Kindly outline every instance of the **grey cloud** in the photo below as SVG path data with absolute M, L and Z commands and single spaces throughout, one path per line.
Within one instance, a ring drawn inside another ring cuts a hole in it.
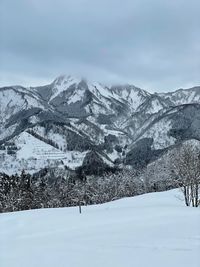
M 141 87 L 152 90 L 168 90 L 200 84 L 200 78 L 199 74 L 200 66 L 199 54 L 200 50 L 200 18 L 198 13 L 200 9 L 200 0 L 192 0 L 188 1 L 182 0 L 171 1 L 167 0 L 80 0 L 0 0 L 0 33 L 1 38 L 0 47 L 0 85 L 11 84 L 36 84 L 53 80 L 57 75 L 64 73 L 85 76 L 90 79 L 111 83 L 129 82 Z

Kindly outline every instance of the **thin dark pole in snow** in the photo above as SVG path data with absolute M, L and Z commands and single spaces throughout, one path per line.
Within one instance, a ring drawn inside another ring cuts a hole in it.
M 79 200 L 79 211 L 80 215 L 82 211 L 81 208 L 81 202 Z

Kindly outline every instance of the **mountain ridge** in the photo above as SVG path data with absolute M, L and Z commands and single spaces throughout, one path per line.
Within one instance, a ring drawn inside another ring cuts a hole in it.
M 35 87 L 9 86 L 0 88 L 0 146 L 5 145 L 7 141 L 14 142 L 21 133 L 31 131 L 35 132 L 45 140 L 48 139 L 49 143 L 56 142 L 57 146 L 66 154 L 66 158 L 70 155 L 72 151 L 85 154 L 92 150 L 98 151 L 106 161 L 106 156 L 113 164 L 117 161 L 122 163 L 131 162 L 130 157 L 132 154 L 133 145 L 140 140 L 148 138 L 153 139 L 151 147 L 156 150 L 164 150 L 169 147 L 188 139 L 195 139 L 200 140 L 200 116 L 198 115 L 200 110 L 200 87 L 197 86 L 189 89 L 180 89 L 173 92 L 153 94 L 132 85 L 118 85 L 108 86 L 94 82 L 90 82 L 82 78 L 77 78 L 70 76 L 63 75 L 58 77 L 49 85 Z M 20 161 L 18 150 L 13 152 L 15 156 L 14 160 Z M 64 165 L 74 165 L 66 160 Z M 6 153 L 2 150 L 0 156 Z M 46 161 L 45 166 L 49 166 Z

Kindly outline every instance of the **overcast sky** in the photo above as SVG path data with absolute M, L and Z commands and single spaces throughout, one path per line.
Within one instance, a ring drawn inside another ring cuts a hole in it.
M 49 83 L 61 74 L 68 74 L 79 76 L 109 84 L 130 83 L 151 91 L 167 91 L 179 88 L 185 88 L 200 84 L 200 0 L 0 0 L 0 86 L 15 84 L 27 85 L 39 85 Z

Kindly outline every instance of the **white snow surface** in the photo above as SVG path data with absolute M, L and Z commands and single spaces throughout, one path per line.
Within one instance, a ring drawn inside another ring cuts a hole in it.
M 77 207 L 69 208 L 36 210 L 4 214 L 0 214 L 0 267 L 76 267 L 135 267 L 198 267 L 200 263 L 200 230 L 199 226 L 200 218 L 200 210 L 197 208 L 191 208 L 185 207 L 183 202 L 179 198 L 179 191 L 172 190 L 167 192 L 146 194 L 132 198 L 128 198 L 104 204 L 85 207 L 82 208 L 82 214 L 79 214 Z
M 26 132 L 22 132 L 17 138 L 18 147 L 20 148 L 17 153 L 17 156 L 20 160 L 21 158 L 28 159 L 31 157 L 34 157 L 38 159 L 43 159 L 44 157 L 47 159 L 62 159 L 67 156 L 66 155 L 66 154 L 55 148 L 34 137 L 28 133 Z
M 13 139 L 13 140 L 17 146 L 18 150 L 17 151 L 16 156 L 8 155 L 4 155 L 5 159 L 2 161 L 0 161 L 0 172 L 4 172 L 10 175 L 17 173 L 20 174 L 24 168 L 28 173 L 33 173 L 42 169 L 46 167 L 56 167 L 63 168 L 64 164 L 73 169 L 83 164 L 82 163 L 84 158 L 88 151 L 83 152 L 75 151 L 62 151 L 36 138 L 27 132 L 23 132 Z M 54 141 L 62 141 L 62 137 L 53 133 Z M 5 152 L 0 150 L 0 159 Z M 42 129 L 42 128 L 40 128 L 41 131 L 38 133 L 42 133 Z M 58 144 L 62 144 L 61 142 Z M 63 162 L 61 165 L 61 161 Z

